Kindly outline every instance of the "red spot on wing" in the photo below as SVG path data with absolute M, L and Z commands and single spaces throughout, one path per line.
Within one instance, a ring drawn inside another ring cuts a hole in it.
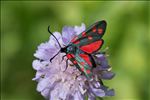
M 88 55 L 86 54 L 79 54 L 79 56 L 85 60 L 91 67 L 92 65 L 92 64 Z
M 90 70 L 86 70 L 86 73 L 89 74 L 92 72 Z
M 101 28 L 99 28 L 98 31 L 99 34 L 102 34 L 103 33 L 103 29 Z
M 80 42 L 79 40 L 72 43 L 77 44 Z
M 82 36 L 85 37 L 86 36 L 86 32 L 82 32 Z
M 76 62 L 74 59 L 73 64 L 77 64 L 77 60 Z
M 91 40 L 93 39 L 92 36 L 88 36 L 88 39 Z
M 77 44 L 81 41 L 77 40 L 79 38 L 77 36 L 75 37 L 71 40 L 72 43 Z
M 74 58 L 76 56 L 73 54 L 70 55 Z
M 102 46 L 103 42 L 104 41 L 101 40 L 94 42 L 84 46 L 82 46 L 79 48 L 85 52 L 90 53 L 90 54 L 96 51 Z
M 82 71 L 84 72 L 84 67 L 82 67 L 81 70 Z
M 72 42 L 76 41 L 78 38 L 76 35 L 71 41 Z
M 83 67 L 85 64 L 84 62 L 80 62 L 80 63 Z
M 74 58 L 76 56 L 72 54 L 68 54 L 66 55 L 68 59 Z
M 73 57 L 69 54 L 66 55 L 68 59 L 71 59 Z
M 96 28 L 94 27 L 92 30 L 92 32 L 96 32 Z

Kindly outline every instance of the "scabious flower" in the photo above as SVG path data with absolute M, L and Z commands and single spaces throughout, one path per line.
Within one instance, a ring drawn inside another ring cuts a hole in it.
M 113 96 L 114 94 L 114 90 L 112 89 L 108 89 L 108 87 L 104 86 L 104 85 L 101 80 L 105 79 L 109 79 L 113 78 L 114 74 L 115 73 L 110 72 L 111 68 L 108 64 L 106 54 L 101 53 L 94 56 L 97 63 L 97 67 L 92 70 L 94 77 L 94 79 L 89 81 L 74 65 L 73 66 L 71 62 L 68 63 L 68 67 L 66 69 L 66 57 L 62 62 L 62 56 L 66 54 L 60 53 L 52 60 L 52 64 L 50 61 L 50 57 L 51 59 L 60 49 L 59 45 L 58 44 L 53 36 L 50 36 L 50 40 L 46 42 L 39 45 L 37 50 L 35 54 L 34 55 L 37 59 L 33 61 L 32 67 L 36 70 L 36 73 L 35 78 L 33 78 L 33 80 L 38 82 L 37 87 L 37 91 L 41 93 L 42 96 L 49 100 L 85 100 L 85 98 L 88 98 L 88 100 L 95 100 L 97 96 L 98 97 Z M 62 35 L 58 32 L 54 32 L 53 34 L 55 35 L 62 47 L 69 44 L 69 43 L 73 38 L 74 37 L 79 34 L 86 29 L 84 24 L 80 25 L 82 26 L 69 27 L 65 26 L 62 30 Z

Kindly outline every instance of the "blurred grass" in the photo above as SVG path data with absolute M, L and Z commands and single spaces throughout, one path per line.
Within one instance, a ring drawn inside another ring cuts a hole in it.
M 47 26 L 51 24 L 52 31 L 61 31 L 62 27 L 66 25 L 70 26 L 79 25 L 83 22 L 88 26 L 95 22 L 99 20 L 105 19 L 108 24 L 106 32 L 104 36 L 105 43 L 102 49 L 108 46 L 109 48 L 109 63 L 112 65 L 113 69 L 117 76 L 113 79 L 105 82 L 106 85 L 116 90 L 116 95 L 113 97 L 107 97 L 103 100 L 147 100 L 150 93 L 149 78 L 148 71 L 150 63 L 149 62 L 149 49 L 150 42 L 149 19 L 149 14 L 150 4 L 148 1 L 142 2 L 133 1 L 131 2 L 127 1 L 121 2 L 117 1 L 101 2 L 65 2 L 55 1 L 51 2 L 45 1 L 1 1 L 1 100 L 43 100 L 43 97 L 36 90 L 36 83 L 31 80 L 34 76 L 35 72 L 32 68 L 33 54 L 37 48 L 39 44 L 49 39 L 49 35 L 47 31 Z

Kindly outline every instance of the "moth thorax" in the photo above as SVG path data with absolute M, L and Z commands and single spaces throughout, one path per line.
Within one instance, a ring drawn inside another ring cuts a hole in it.
M 75 47 L 73 46 L 69 46 L 67 49 L 68 54 L 69 53 L 71 53 L 75 52 Z

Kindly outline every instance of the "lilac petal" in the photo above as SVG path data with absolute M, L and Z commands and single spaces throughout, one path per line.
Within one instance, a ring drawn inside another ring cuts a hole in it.
M 53 57 L 53 54 L 58 51 L 56 48 L 52 47 L 52 45 L 50 43 L 46 42 L 47 43 L 43 43 L 38 46 L 38 49 L 34 55 L 36 57 L 42 60 L 48 60 Z
M 34 60 L 32 63 L 33 68 L 36 70 L 40 70 L 42 66 L 42 65 L 39 60 Z
M 86 27 L 84 23 L 82 23 L 81 26 L 75 26 L 74 29 L 77 35 L 78 35 L 84 31 L 85 31 Z
M 96 96 L 103 97 L 105 96 L 105 91 L 99 88 L 95 88 L 91 85 L 90 84 L 90 89 Z
M 48 100 L 59 100 L 58 93 L 56 89 L 52 90 L 54 91 L 51 91 L 50 95 L 50 99 Z
M 50 92 L 49 88 L 44 89 L 41 93 L 41 95 L 47 99 L 49 98 Z
M 95 95 L 91 93 L 88 93 L 88 100 L 96 100 Z
M 38 81 L 43 78 L 43 75 L 45 78 L 46 75 L 44 74 L 46 74 L 48 70 L 47 71 L 48 67 L 49 61 L 44 61 L 40 62 L 39 60 L 34 60 L 33 63 L 34 70 L 35 68 L 37 70 L 35 78 L 31 79 L 34 80 Z M 37 66 L 37 64 L 38 64 L 38 65 Z
M 69 87 L 65 86 L 62 86 L 65 84 L 60 83 L 56 85 L 54 90 L 51 91 L 51 99 L 49 100 L 61 100 L 59 99 L 65 100 L 68 93 L 69 88 L 68 90 L 67 88 Z M 65 89 L 65 87 L 66 87 L 66 88 Z
M 94 85 L 97 89 L 98 88 L 102 85 L 98 82 L 95 82 Z
M 50 82 L 49 83 L 48 87 L 50 91 L 49 90 L 50 95 L 49 96 L 49 100 L 60 100 L 58 98 L 59 92 L 59 88 L 56 87 L 58 86 L 60 82 L 61 81 L 52 76 L 51 78 L 49 77 Z M 61 88 L 60 87 L 60 89 L 61 89 Z
M 69 27 L 65 26 L 64 28 L 63 26 L 62 33 L 62 38 L 65 45 L 68 45 L 75 35 L 75 32 L 73 27 Z
M 71 94 L 71 93 L 67 95 L 66 100 L 73 100 L 74 96 L 72 95 Z
M 55 89 L 51 91 L 51 100 L 53 100 L 53 98 L 56 98 L 55 96 L 57 96 L 59 98 L 64 100 L 67 100 L 68 96 L 71 93 L 70 87 L 71 87 L 74 82 L 72 83 L 72 80 L 71 79 L 68 79 L 68 81 L 65 80 L 63 81 L 62 79 L 61 81 L 57 83 L 57 85 L 55 85 Z M 62 76 L 62 77 L 68 77 L 68 76 Z M 54 100 L 56 100 L 54 99 Z M 71 83 L 72 83 L 72 84 Z
M 115 75 L 115 74 L 109 71 L 103 71 L 102 73 L 101 71 L 100 77 L 103 79 L 112 79 Z
M 41 70 L 47 66 L 48 66 L 49 62 L 50 61 L 42 61 L 42 62 L 39 60 L 34 60 L 32 64 L 33 68 L 36 70 Z
M 114 96 L 115 94 L 114 89 L 111 89 L 106 92 L 106 96 Z
M 108 65 L 108 62 L 104 54 L 95 55 L 97 56 L 97 58 L 96 62 L 99 64 L 96 68 L 97 71 L 107 70 L 111 67 Z
M 60 83 L 58 87 L 57 86 L 59 93 L 59 97 L 64 100 L 66 100 L 66 99 L 68 95 L 69 93 L 70 95 L 70 84 L 67 83 L 69 82 L 63 82 L 61 83 Z M 63 85 L 62 86 L 62 84 L 63 84 Z
M 76 91 L 76 93 L 74 95 L 74 100 L 84 100 L 84 96 L 78 91 Z
M 84 76 L 78 76 L 77 80 L 82 81 L 86 81 L 86 77 Z
M 38 82 L 41 77 L 43 74 L 43 72 L 39 71 L 37 71 L 35 77 L 31 80 L 34 80 Z
M 105 56 L 103 55 L 97 55 L 96 54 L 98 63 L 104 66 L 108 66 L 108 62 Z
M 68 67 L 66 71 L 67 72 L 71 74 L 75 72 L 73 71 L 77 68 L 73 67 L 74 68 Z
M 115 94 L 115 93 L 114 89 L 109 89 L 108 91 L 108 87 L 107 87 L 103 85 L 102 87 L 101 85 L 101 89 L 105 91 L 107 97 L 108 96 L 114 96 Z
M 67 90 L 64 91 L 59 93 L 59 97 L 64 100 L 66 100 L 67 95 L 69 91 Z
M 87 89 L 84 89 L 82 84 L 81 87 L 79 84 L 79 87 L 80 93 L 84 95 L 87 91 Z
M 106 60 L 104 61 L 102 61 L 101 64 L 103 67 L 103 68 L 107 67 L 108 69 L 109 65 L 108 67 L 108 61 Z M 105 66 L 106 67 L 104 67 L 104 66 Z
M 45 78 L 39 82 L 37 86 L 37 91 L 41 92 L 42 91 L 47 87 L 49 83 L 49 79 L 47 78 Z
M 98 54 L 96 55 L 99 60 L 101 61 L 106 60 L 106 58 L 104 54 Z
M 105 96 L 105 92 L 101 89 L 99 89 L 93 88 L 92 90 L 95 95 L 100 97 L 104 97 Z
M 102 71 L 107 70 L 112 67 L 108 66 L 110 65 L 100 65 L 95 68 L 97 71 Z

